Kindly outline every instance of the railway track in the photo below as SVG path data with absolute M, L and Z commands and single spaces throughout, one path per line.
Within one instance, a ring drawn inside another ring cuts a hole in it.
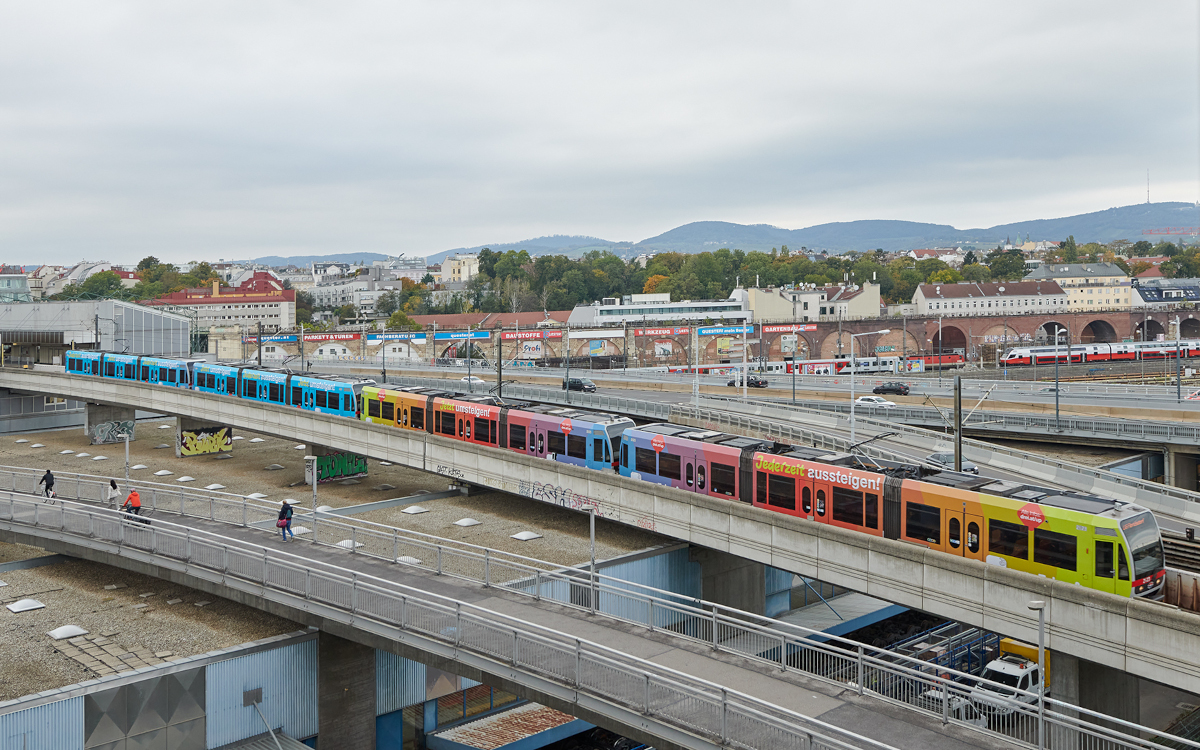
M 1191 572 L 1200 573 L 1200 542 L 1187 539 L 1184 534 L 1163 529 L 1162 536 L 1167 567 Z

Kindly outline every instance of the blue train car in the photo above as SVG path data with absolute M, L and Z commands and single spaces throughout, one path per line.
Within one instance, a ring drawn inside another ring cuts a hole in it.
M 623 433 L 634 426 L 634 421 L 627 417 L 579 410 L 567 407 L 545 405 L 513 409 L 507 412 L 504 420 L 510 431 L 508 447 L 540 457 L 552 456 L 557 461 L 599 470 L 611 469 Z M 512 428 L 516 425 L 523 427 L 528 439 L 517 430 Z
M 240 371 L 239 396 L 245 400 L 258 401 L 292 406 L 287 387 L 290 380 L 296 377 L 285 372 L 270 370 L 258 370 L 250 368 L 245 368 Z
M 70 350 L 66 354 L 66 372 L 88 375 L 101 375 L 101 362 L 102 352 Z
M 375 381 L 367 379 L 291 375 L 288 383 L 290 403 L 306 410 L 355 418 L 360 418 L 360 396 L 363 386 L 374 385 Z
M 166 386 L 190 388 L 192 367 L 204 360 L 182 360 L 154 357 L 138 357 L 139 375 L 137 379 L 142 382 Z M 105 355 L 106 361 L 112 355 Z
M 240 368 L 205 362 L 196 365 L 193 372 L 194 378 L 193 389 L 198 391 L 222 395 L 238 395 L 238 380 Z

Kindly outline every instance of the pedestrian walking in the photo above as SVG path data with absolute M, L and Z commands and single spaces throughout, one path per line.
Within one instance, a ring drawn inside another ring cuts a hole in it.
M 45 486 L 44 493 L 45 497 L 50 498 L 55 497 L 54 487 L 55 483 L 55 478 L 50 469 L 48 469 L 39 482 L 40 487 L 43 483 Z
M 117 484 L 114 479 L 110 479 L 110 485 L 107 491 L 107 502 L 114 507 L 117 507 L 120 494 Z
M 283 539 L 286 543 L 289 537 L 289 533 L 293 539 L 294 535 L 291 528 L 293 513 L 293 509 L 287 500 L 283 500 L 278 516 L 277 527 L 280 528 Z
M 127 512 L 136 515 L 141 515 L 141 505 L 140 496 L 136 489 L 133 489 L 120 509 L 124 510 L 128 509 Z

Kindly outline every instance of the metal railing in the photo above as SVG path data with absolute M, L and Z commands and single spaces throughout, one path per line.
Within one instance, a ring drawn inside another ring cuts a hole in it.
M 609 617 L 750 659 L 784 672 L 797 672 L 932 715 L 950 723 L 1036 746 L 1038 715 L 1035 695 L 987 682 L 966 673 L 887 650 L 709 602 L 604 575 L 356 519 L 350 521 L 297 509 L 296 519 L 313 521 L 309 542 L 473 582 Z M 227 494 L 139 482 L 145 493 L 144 508 L 273 532 L 278 506 Z M 1048 726 L 1061 736 L 1090 737 L 1105 744 L 1079 745 L 1098 748 L 1159 748 L 1136 737 L 1155 731 L 1047 698 Z M 0 466 L 0 491 L 8 490 L 9 520 L 28 523 L 28 509 L 23 517 L 15 511 L 17 504 L 32 505 L 34 525 L 57 512 L 95 510 L 84 507 L 72 509 L 19 494 L 36 491 L 38 472 Z M 66 474 L 58 476 L 59 495 L 103 502 L 107 479 Z M 986 728 L 971 723 L 971 716 L 958 709 L 973 699 L 994 715 Z M 1087 720 L 1119 723 L 1129 734 L 1102 729 Z M 981 702 L 975 688 L 989 684 L 992 689 Z M 146 529 L 142 524 L 123 521 L 128 528 Z M 151 530 L 162 526 L 156 516 Z
M 695 677 L 633 657 L 598 644 L 452 599 L 272 549 L 160 521 L 149 526 L 127 520 L 115 511 L 63 503 L 51 505 L 7 491 L 0 499 L 0 520 L 23 526 L 45 529 L 88 543 L 99 542 L 152 555 L 168 567 L 186 566 L 193 576 L 201 570 L 219 574 L 227 586 L 236 582 L 266 598 L 310 610 L 316 605 L 360 629 L 366 621 L 453 649 L 460 662 L 466 653 L 498 674 L 523 673 L 528 684 L 544 681 L 589 697 L 595 703 L 616 707 L 640 715 L 654 734 L 664 735 L 658 724 L 715 745 L 756 750 L 797 747 L 840 749 L 892 747 Z

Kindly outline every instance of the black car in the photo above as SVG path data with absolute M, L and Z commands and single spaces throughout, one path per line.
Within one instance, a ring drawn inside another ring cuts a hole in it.
M 746 384 L 748 387 L 761 388 L 766 388 L 769 384 L 766 379 L 753 374 L 748 376 Z M 728 381 L 727 386 L 741 386 L 741 377 L 736 377 Z
M 926 460 L 930 463 L 944 470 L 950 471 L 954 470 L 954 452 L 940 452 L 928 455 Z M 963 459 L 961 463 L 963 473 L 979 474 L 978 466 L 967 460 Z
M 597 389 L 595 383 L 589 379 L 585 378 L 570 378 L 563 380 L 562 389 L 565 390 L 587 392 L 595 392 Z
M 885 382 L 873 389 L 873 394 L 890 394 L 907 396 L 910 392 L 909 386 L 902 382 Z

